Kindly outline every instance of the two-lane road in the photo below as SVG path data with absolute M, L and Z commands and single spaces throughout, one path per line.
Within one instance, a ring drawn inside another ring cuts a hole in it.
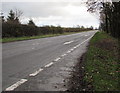
M 96 31 L 90 31 L 88 32 L 83 32 L 75 34 L 59 36 L 46 38 L 30 40 L 21 41 L 17 42 L 6 43 L 2 44 L 2 58 L 3 58 L 2 62 L 2 66 L 3 84 L 3 88 L 4 90 L 15 83 L 21 79 L 29 77 L 31 75 L 37 74 L 38 73 L 43 70 L 44 69 L 42 69 L 37 72 L 36 71 L 37 69 L 45 67 L 48 67 L 53 64 L 54 61 L 58 61 L 60 58 L 60 56 L 64 56 L 71 52 L 72 51 L 76 48 L 77 48 L 77 45 L 80 46 L 80 44 L 85 42 L 87 40 L 92 36 L 94 35 Z M 36 73 L 33 73 L 34 72 Z M 34 74 L 31 74 L 32 73 Z

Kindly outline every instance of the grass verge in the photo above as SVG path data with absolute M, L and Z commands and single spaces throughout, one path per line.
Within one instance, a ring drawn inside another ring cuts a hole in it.
M 0 39 L 0 42 L 4 43 L 9 42 L 20 41 L 24 40 L 37 39 L 42 38 L 51 37 L 63 35 L 67 35 L 77 33 L 81 33 L 79 32 L 65 32 L 67 33 L 59 34 L 54 34 L 42 35 L 38 36 L 24 37 L 16 37 L 6 38 Z M 84 32 L 85 32 L 85 31 L 84 30 Z
M 97 91 L 115 91 L 120 90 L 119 81 L 120 81 L 119 76 L 120 75 L 119 72 L 120 71 L 119 66 L 119 61 L 120 63 L 119 56 L 119 49 L 118 40 L 114 38 L 103 32 L 97 32 L 93 38 L 91 39 L 89 47 L 86 55 L 85 64 L 85 73 L 84 80 L 89 83 L 88 84 L 92 85 L 94 90 Z
M 88 50 L 85 54 L 84 53 L 80 59 L 79 57 L 78 64 L 74 67 L 74 71 L 73 71 L 69 81 L 69 84 L 70 86 L 67 91 L 71 91 L 71 93 L 73 93 L 76 91 L 120 91 L 120 87 L 119 85 L 120 77 L 119 79 L 120 73 L 120 67 L 119 69 L 120 63 L 119 65 L 120 60 L 119 57 L 120 57 L 119 53 L 119 49 L 120 49 L 118 44 L 119 41 L 116 39 L 103 32 L 97 32 L 94 36 L 89 43 Z

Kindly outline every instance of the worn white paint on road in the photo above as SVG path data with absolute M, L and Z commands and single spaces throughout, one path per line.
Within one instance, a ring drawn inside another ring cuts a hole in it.
M 40 69 L 29 75 L 30 76 L 35 76 L 44 69 L 40 68 Z
M 48 67 L 52 65 L 54 63 L 52 62 L 44 66 L 47 67 Z
M 62 54 L 64 55 L 60 55 L 63 57 L 67 55 L 68 54 Z
M 65 52 L 67 53 L 63 54 L 59 57 L 54 60 L 53 61 L 53 62 L 50 63 L 44 66 L 45 68 L 49 67 L 54 64 L 54 61 L 56 62 L 58 61 L 63 57 L 67 55 L 73 51 L 77 48 L 79 47 L 84 43 L 93 37 L 93 34 L 92 36 L 88 38 L 81 43 L 75 46 L 67 51 Z M 8 91 L 11 91 L 18 87 L 19 86 L 27 81 L 27 79 L 21 79 L 21 80 L 17 82 L 4 90 Z M 31 74 L 28 75 L 30 76 L 35 76 L 44 69 L 41 68 L 40 69 Z M 68 42 L 63 43 L 66 45 L 67 44 L 69 44 L 75 41 L 70 41 Z M 34 44 L 32 44 L 35 45 L 40 44 L 38 43 Z M 35 47 L 33 46 L 32 49 L 35 49 Z M 86 34 L 85 36 L 87 36 Z
M 75 41 L 68 41 L 70 42 L 65 42 L 64 45 L 70 44 L 71 43 Z
M 21 79 L 21 80 L 10 86 L 11 87 L 6 88 L 6 91 L 11 91 L 18 87 L 19 86 L 27 81 L 27 79 Z
M 53 61 L 57 61 L 61 59 L 60 56 L 59 58 L 57 58 Z

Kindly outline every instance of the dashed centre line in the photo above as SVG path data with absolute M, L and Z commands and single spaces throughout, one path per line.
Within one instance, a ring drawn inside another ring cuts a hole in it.
M 75 41 L 68 41 L 70 42 L 65 42 L 64 45 L 69 44 Z
M 6 88 L 6 91 L 11 91 L 18 87 L 19 86 L 27 81 L 27 79 L 21 79 L 21 80 L 10 86 L 11 87 Z
M 18 87 L 19 86 L 27 81 L 27 79 L 22 79 L 20 80 L 14 84 L 7 88 L 6 87 L 6 91 L 11 91 Z M 71 52 L 75 49 L 79 47 L 81 45 L 87 41 L 91 38 L 93 37 L 93 35 L 81 43 L 75 46 L 71 49 L 66 52 L 65 54 L 61 55 L 61 57 L 63 57 L 67 55 L 66 53 L 70 53 Z M 30 76 L 35 76 L 44 69 L 41 68 L 40 69 L 31 74 L 28 75 Z M 49 67 L 55 63 L 52 62 L 44 66 L 45 68 L 48 67 Z M 56 62 L 60 60 L 62 58 L 59 57 L 54 60 Z M 68 42 L 63 43 L 65 44 L 69 44 L 73 42 L 74 41 L 70 41 Z M 33 48 L 31 49 L 36 49 L 34 48 Z M 38 42 L 37 44 L 39 44 Z M 86 36 L 87 36 L 87 35 L 86 34 Z M 33 45 L 34 45 L 34 44 L 33 43 Z

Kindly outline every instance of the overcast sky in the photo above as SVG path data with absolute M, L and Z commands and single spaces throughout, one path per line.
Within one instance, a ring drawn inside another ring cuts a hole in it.
M 29 22 L 28 21 L 30 18 L 33 19 L 33 20 L 37 26 L 48 25 L 56 25 L 54 26 L 60 25 L 64 27 L 72 27 L 78 25 L 82 25 L 87 27 L 91 26 L 98 27 L 99 25 L 99 19 L 97 15 L 87 12 L 87 8 L 86 5 L 80 2 L 52 2 L 48 1 L 50 2 L 7 2 L 2 3 L 2 10 L 5 16 L 9 14 L 7 13 L 11 10 L 9 9 L 18 9 L 24 12 L 21 18 L 21 22 L 25 24 Z

